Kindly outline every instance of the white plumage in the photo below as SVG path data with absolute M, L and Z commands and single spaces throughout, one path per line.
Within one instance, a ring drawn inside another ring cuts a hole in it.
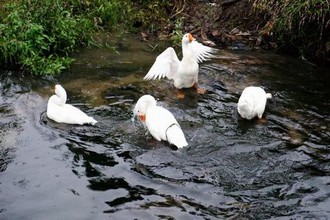
M 183 56 L 181 62 L 178 58 L 177 55 L 172 47 L 168 48 L 157 57 L 156 60 L 144 78 L 144 80 L 160 79 L 166 77 L 170 79 L 174 80 L 174 86 L 179 89 L 184 88 L 189 88 L 193 86 L 197 86 L 198 82 L 198 77 L 199 63 L 215 56 L 212 54 L 219 50 L 209 47 L 205 46 L 194 39 L 190 33 L 188 33 L 183 36 L 182 41 L 182 52 Z
M 150 95 L 143 95 L 138 101 L 135 106 L 133 111 L 135 116 L 139 116 L 144 126 L 146 126 L 152 136 L 159 141 L 164 140 L 169 142 L 169 143 L 181 148 L 188 145 L 183 132 L 178 123 L 171 112 L 166 109 L 162 107 L 158 106 L 156 100 Z
M 264 112 L 267 100 L 272 98 L 272 96 L 270 93 L 266 93 L 262 88 L 258 87 L 250 86 L 251 87 L 246 87 L 243 91 L 239 99 L 237 107 L 238 111 L 238 112 L 241 116 L 242 117 L 249 120 L 257 116 L 259 119 L 263 117 L 262 116 Z
M 53 95 L 49 98 L 47 108 L 47 117 L 59 123 L 76 124 L 82 125 L 85 124 L 90 124 L 94 125 L 97 121 L 91 117 L 90 117 L 83 112 L 77 108 L 69 104 L 66 104 L 67 96 L 65 89 L 60 85 L 55 85 L 55 95 Z

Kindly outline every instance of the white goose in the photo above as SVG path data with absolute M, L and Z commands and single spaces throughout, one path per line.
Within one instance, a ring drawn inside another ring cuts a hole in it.
M 270 93 L 266 93 L 262 88 L 258 87 L 250 86 L 251 87 L 246 87 L 243 91 L 239 99 L 237 107 L 238 111 L 238 112 L 241 116 L 241 117 L 249 120 L 257 116 L 259 119 L 263 117 L 262 116 L 264 112 L 267 100 L 272 98 L 272 96 Z
M 144 95 L 139 99 L 134 108 L 133 112 L 134 116 L 138 116 L 143 124 L 149 131 L 153 137 L 159 141 L 164 140 L 169 142 L 169 143 L 181 148 L 188 145 L 183 132 L 180 127 L 177 121 L 174 117 L 171 112 L 164 108 L 157 105 L 156 101 L 153 96 L 149 95 Z
M 183 36 L 182 41 L 182 54 L 183 56 L 181 61 L 179 60 L 175 51 L 172 47 L 169 47 L 159 55 L 154 63 L 144 78 L 144 80 L 158 79 L 166 77 L 170 79 L 174 80 L 174 86 L 178 89 L 186 88 L 195 87 L 198 93 L 203 93 L 206 91 L 198 88 L 198 79 L 199 63 L 210 58 L 214 57 L 214 53 L 219 50 L 209 47 L 205 46 L 202 44 L 197 42 L 189 32 Z
M 82 125 L 85 124 L 91 124 L 93 125 L 98 122 L 92 118 L 88 116 L 83 112 L 77 108 L 69 104 L 66 104 L 67 96 L 65 89 L 60 85 L 55 85 L 55 95 L 53 95 L 49 98 L 47 108 L 47 117 L 59 123 L 76 124 Z

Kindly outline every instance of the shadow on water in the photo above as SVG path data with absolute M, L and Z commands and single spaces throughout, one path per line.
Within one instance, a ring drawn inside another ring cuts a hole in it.
M 212 219 L 231 218 L 235 219 L 300 218 L 324 219 L 329 217 L 330 177 L 329 83 L 330 79 L 326 71 L 296 60 L 267 53 L 248 51 L 221 51 L 221 59 L 200 65 L 200 85 L 209 91 L 204 95 L 197 95 L 191 90 L 186 90 L 186 99 L 178 100 L 172 83 L 167 80 L 148 82 L 141 80 L 159 52 L 149 52 L 146 44 L 129 38 L 126 48 L 117 54 L 107 49 L 85 49 L 76 54 L 76 62 L 68 72 L 55 79 L 42 79 L 3 77 L 0 82 L 0 138 L 0 207 L 0 219 L 105 219 L 109 217 L 116 219 Z M 164 142 L 158 142 L 148 135 L 138 121 L 132 122 L 132 108 L 142 94 L 151 94 L 175 115 L 185 133 L 189 146 L 178 151 Z M 99 121 L 95 126 L 81 126 L 57 124 L 46 117 L 46 107 L 55 83 L 61 83 L 68 93 L 68 102 L 78 107 Z M 263 120 L 244 121 L 237 113 L 236 106 L 241 91 L 248 85 L 263 86 L 267 92 L 271 92 L 274 98 L 268 102 Z

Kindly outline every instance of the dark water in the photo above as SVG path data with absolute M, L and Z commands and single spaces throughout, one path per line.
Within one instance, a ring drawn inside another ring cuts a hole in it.
M 0 85 L 0 219 L 245 219 L 330 219 L 330 78 L 328 70 L 318 68 L 302 61 L 258 51 L 222 51 L 220 59 L 200 65 L 200 85 L 209 91 L 206 95 L 198 95 L 187 89 L 185 100 L 178 100 L 172 83 L 166 80 L 150 82 L 141 80 L 159 52 L 149 52 L 149 45 L 133 40 L 126 41 L 126 47 L 113 54 L 112 49 L 86 49 L 77 53 L 75 62 L 70 71 L 56 78 L 33 79 L 28 77 L 20 78 L 1 76 Z M 184 130 L 189 146 L 178 151 L 164 142 L 154 141 L 137 122 L 132 122 L 132 107 L 142 94 L 151 94 L 175 115 Z M 54 123 L 45 116 L 47 101 L 52 92 L 55 83 L 60 83 L 67 90 L 69 102 L 100 121 L 96 126 L 75 126 Z M 274 96 L 267 106 L 264 120 L 244 121 L 237 115 L 236 106 L 241 91 L 248 85 L 262 86 Z

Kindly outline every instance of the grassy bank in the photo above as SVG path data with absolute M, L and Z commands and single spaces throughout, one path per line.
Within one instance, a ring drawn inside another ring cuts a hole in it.
M 12 3 L 10 2 L 1 5 L 0 24 L 0 56 L 1 64 L 7 66 L 7 68 L 19 68 L 24 71 L 37 75 L 53 75 L 68 67 L 73 61 L 68 55 L 76 48 L 93 44 L 92 34 L 99 30 L 104 29 L 113 29 L 118 23 L 125 24 L 125 13 L 130 12 L 130 5 L 120 0 L 107 1 L 103 0 L 90 1 L 66 0 L 48 0 L 44 1 L 34 0 L 23 0 Z
M 155 36 L 164 36 L 171 37 L 173 41 L 180 42 L 180 35 L 187 31 L 194 31 L 205 36 L 218 33 L 212 37 L 227 39 L 232 29 L 238 25 L 242 24 L 241 29 L 248 31 L 245 27 L 251 27 L 251 33 L 258 33 L 266 39 L 268 34 L 274 40 L 282 51 L 286 51 L 311 60 L 329 60 L 330 44 L 330 19 L 329 4 L 327 0 L 296 0 L 292 1 L 280 0 L 239 0 L 224 4 L 222 0 L 214 0 L 216 7 L 201 1 L 193 0 L 188 2 L 183 0 L 168 1 L 154 0 L 64 0 L 20 0 L 12 1 L 6 0 L 0 2 L 0 65 L 10 69 L 15 68 L 36 75 L 54 75 L 69 67 L 73 60 L 70 57 L 70 53 L 77 48 L 95 44 L 92 35 L 99 31 L 128 31 L 137 30 Z M 243 19 L 235 13 L 230 17 L 230 10 L 236 13 L 238 4 L 242 6 L 239 13 L 244 14 Z M 258 17 L 249 17 L 256 13 Z M 223 27 L 231 28 L 226 31 Z
M 115 31 L 131 31 L 135 29 L 147 29 L 154 33 L 161 28 L 166 27 L 169 21 L 167 14 L 171 4 L 167 1 L 139 0 L 48 0 L 41 1 L 37 0 L 19 0 L 13 1 L 5 0 L 0 2 L 0 56 L 1 66 L 11 69 L 17 68 L 21 71 L 30 73 L 36 75 L 54 75 L 69 67 L 73 60 L 69 56 L 74 49 L 95 44 L 93 39 L 93 35 L 98 32 Z

